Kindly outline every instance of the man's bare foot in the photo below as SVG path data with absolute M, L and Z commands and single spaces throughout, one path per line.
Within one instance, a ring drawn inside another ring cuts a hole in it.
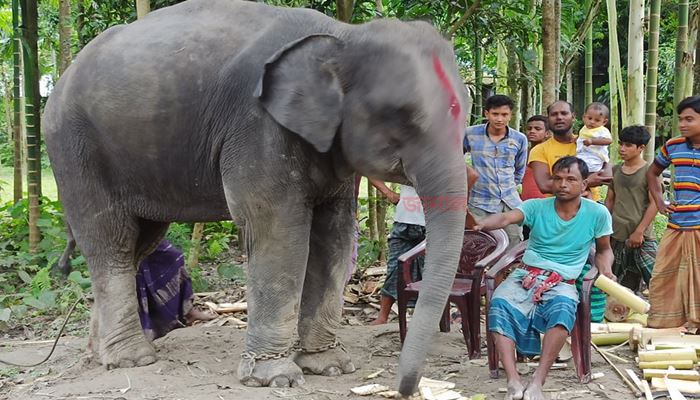
M 520 380 L 514 380 L 508 382 L 508 388 L 507 393 L 504 400 L 523 400 L 524 386 Z
M 523 395 L 523 400 L 545 400 L 544 394 L 542 390 L 542 387 L 539 383 L 531 382 L 527 387 Z
M 386 324 L 387 322 L 387 318 L 382 318 L 381 316 L 374 320 L 374 321 L 369 324 L 371 325 L 379 325 Z
M 208 312 L 201 311 L 194 307 L 193 307 L 187 315 L 185 315 L 185 320 L 188 326 L 197 321 L 208 321 L 216 318 L 216 316 Z

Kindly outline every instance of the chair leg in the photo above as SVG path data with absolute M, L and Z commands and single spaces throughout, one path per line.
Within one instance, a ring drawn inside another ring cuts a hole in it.
M 451 325 L 450 302 L 448 301 L 445 308 L 441 319 L 439 324 L 440 332 L 447 333 L 445 332 L 450 332 L 451 326 Z
M 471 299 L 467 299 L 467 306 L 469 318 L 469 323 L 470 337 L 472 350 L 469 358 L 481 358 L 481 312 L 479 302 L 474 303 Z
M 400 338 L 401 344 L 403 344 L 407 333 L 407 306 L 409 299 L 409 297 L 405 291 L 399 290 L 397 298 L 398 310 L 399 328 Z

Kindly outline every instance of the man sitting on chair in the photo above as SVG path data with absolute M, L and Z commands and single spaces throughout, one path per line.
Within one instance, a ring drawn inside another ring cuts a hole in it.
M 580 196 L 586 187 L 588 168 L 582 160 L 568 155 L 558 160 L 552 167 L 552 185 L 554 197 L 527 200 L 514 210 L 490 216 L 478 221 L 475 230 L 494 230 L 514 223 L 527 225 L 531 230 L 527 249 L 524 254 L 521 265 L 496 289 L 489 307 L 488 331 L 494 333 L 496 347 L 508 379 L 508 390 L 505 400 L 545 400 L 542 389 L 546 376 L 574 325 L 579 297 L 574 282 L 581 272 L 595 239 L 596 249 L 595 263 L 600 273 L 614 279 L 611 268 L 614 257 L 609 243 L 612 232 L 611 217 L 605 206 Z M 520 354 L 529 355 L 541 354 L 540 363 L 529 385 L 525 386 L 517 373 L 515 354 L 516 348 Z M 540 333 L 545 335 L 543 344 L 540 348 Z

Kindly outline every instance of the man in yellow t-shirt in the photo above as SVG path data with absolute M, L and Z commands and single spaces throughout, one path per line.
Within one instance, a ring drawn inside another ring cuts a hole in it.
M 529 156 L 528 165 L 532 170 L 537 185 L 541 192 L 548 195 L 552 194 L 551 169 L 552 165 L 559 159 L 563 157 L 576 155 L 576 137 L 573 133 L 573 124 L 575 117 L 571 104 L 562 100 L 552 103 L 547 109 L 548 125 L 553 134 L 551 138 L 532 149 Z M 587 181 L 588 187 L 592 189 L 593 200 L 599 200 L 600 196 L 596 186 L 610 183 L 611 177 L 601 177 L 599 173 L 589 175 Z M 608 162 L 601 171 L 608 171 L 611 167 Z

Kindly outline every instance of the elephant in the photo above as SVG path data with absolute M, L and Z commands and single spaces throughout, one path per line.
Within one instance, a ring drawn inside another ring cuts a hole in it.
M 398 390 L 405 395 L 415 393 L 429 343 L 446 302 L 460 255 L 465 218 L 466 178 L 462 148 L 464 123 L 469 101 L 451 45 L 428 23 L 381 19 L 360 25 L 345 24 L 312 10 L 275 7 L 254 2 L 230 0 L 191 0 L 152 12 L 134 23 L 109 28 L 85 46 L 57 83 L 46 104 L 43 120 L 46 145 L 69 227 L 89 266 L 94 294 L 89 343 L 96 360 L 108 368 L 142 366 L 156 361 L 154 346 L 145 339 L 138 320 L 134 278 L 136 266 L 160 242 L 171 222 L 204 222 L 231 219 L 245 225 L 249 260 L 247 292 L 250 319 L 237 376 L 244 385 L 287 387 L 304 383 L 304 374 L 338 375 L 354 371 L 352 360 L 335 337 L 341 321 L 341 297 L 352 246 L 356 204 L 353 185 L 355 174 L 414 186 L 425 203 L 427 238 L 426 280 L 400 358 Z

